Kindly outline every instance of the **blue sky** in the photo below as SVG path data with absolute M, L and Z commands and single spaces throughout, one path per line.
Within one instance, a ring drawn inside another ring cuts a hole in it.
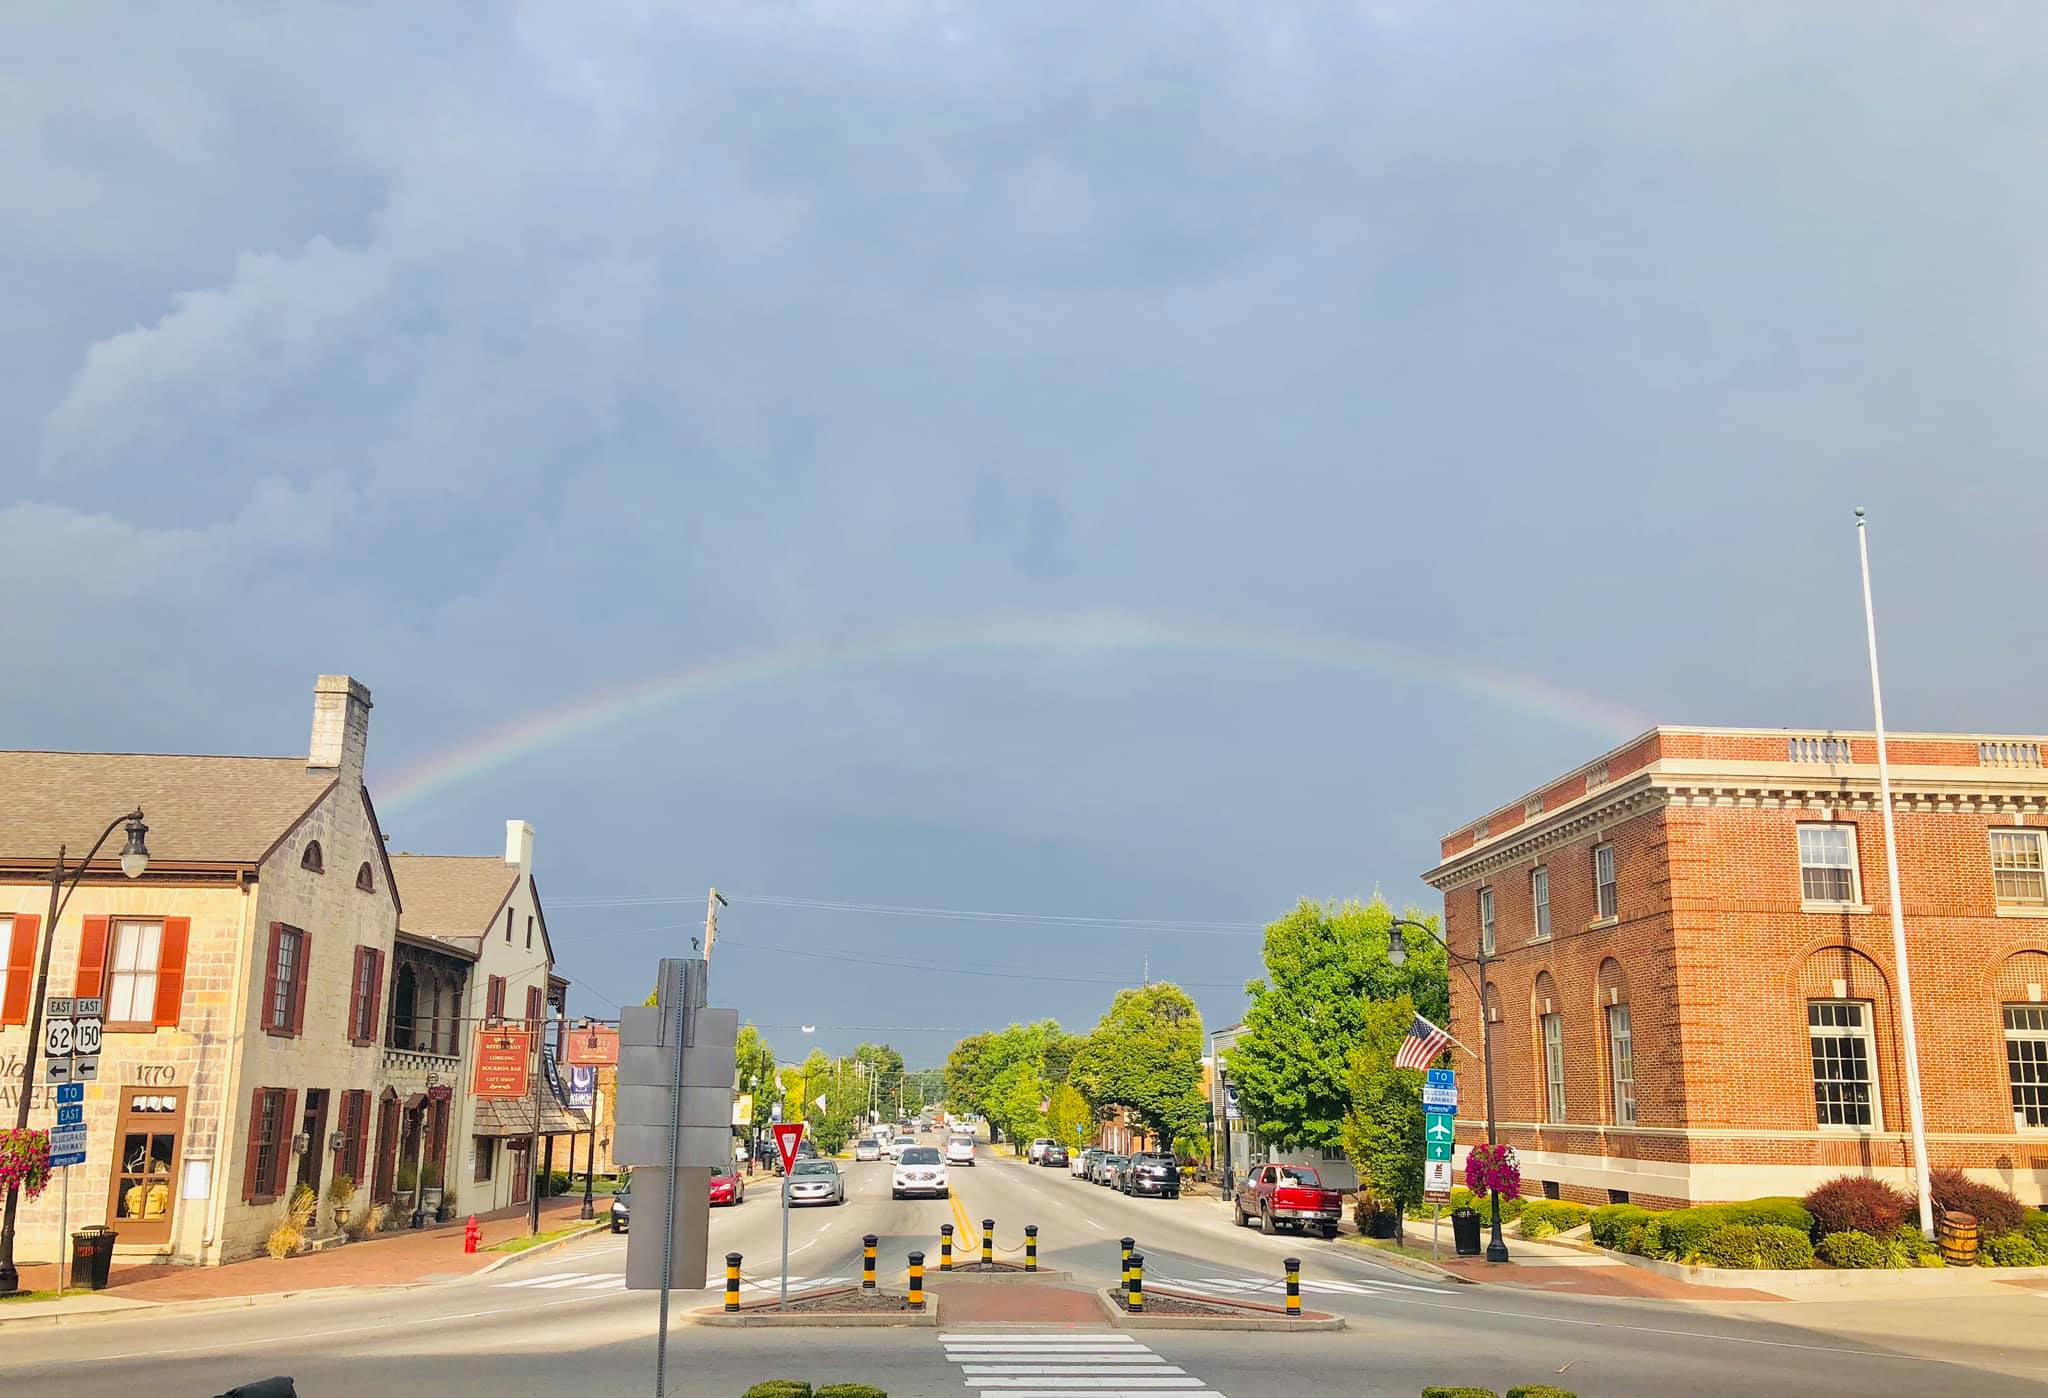
M 694 667 L 752 660 L 760 676 L 582 726 L 391 809 L 394 848 L 488 853 L 508 815 L 532 820 L 558 949 L 587 1010 L 640 994 L 713 882 L 732 891 L 713 995 L 768 1023 L 816 1023 L 828 1049 L 876 1035 L 934 1061 L 960 1028 L 1049 1013 L 1084 1027 L 1140 968 L 1192 983 L 1212 1025 L 1235 1018 L 1257 939 L 1204 930 L 956 923 L 745 902 L 765 897 L 1255 926 L 1302 896 L 1416 899 L 1439 833 L 1626 736 L 1630 721 L 1866 726 L 1851 505 L 1870 507 L 1894 726 L 2040 729 L 2048 225 L 2041 11 L 2030 5 L 897 4 L 493 6 L 463 19 L 409 5 L 123 13 L 50 6 L 17 18 L 0 92 L 0 256 L 0 708 L 8 746 L 303 752 L 313 675 L 348 671 L 374 688 L 372 783 L 389 787 L 477 737 Z

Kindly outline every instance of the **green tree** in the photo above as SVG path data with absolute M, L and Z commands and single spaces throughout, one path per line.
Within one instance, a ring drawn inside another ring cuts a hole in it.
M 987 1062 L 994 1038 L 992 1033 L 984 1032 L 960 1039 L 950 1052 L 943 1073 L 945 1100 L 949 1110 L 956 1113 L 976 1113 L 982 1110 L 984 1096 L 993 1077 Z
M 1053 1088 L 1050 1095 L 1050 1109 L 1046 1115 L 1043 1133 L 1071 1148 L 1084 1140 L 1095 1114 L 1081 1093 L 1069 1083 L 1063 1082 Z
M 1133 1113 L 1141 1126 L 1165 1147 L 1202 1130 L 1205 1106 L 1200 1087 L 1203 1034 L 1201 1017 L 1190 996 L 1172 983 L 1159 982 L 1119 992 L 1104 1016 L 1073 1058 L 1068 1080 L 1094 1108 L 1121 1106 Z
M 1407 1034 L 1415 1013 L 1414 1001 L 1404 995 L 1394 1000 L 1369 1002 L 1366 1008 L 1361 1039 L 1347 1066 L 1346 1082 L 1352 1102 L 1341 1127 L 1344 1147 L 1362 1182 L 1383 1205 L 1395 1209 L 1397 1239 L 1403 1238 L 1406 1211 L 1421 1202 L 1424 1186 L 1422 1072 L 1394 1066 L 1393 1060 Z
M 738 1090 L 743 1093 L 751 1092 L 753 1097 L 751 1128 L 754 1132 L 765 1131 L 769 1124 L 777 1087 L 776 1060 L 773 1052 L 754 1024 L 748 1023 L 740 1028 L 735 1045 L 736 1079 Z
M 1387 957 L 1393 910 L 1377 896 L 1370 904 L 1319 905 L 1306 900 L 1265 930 L 1265 978 L 1249 982 L 1244 1034 L 1227 1056 L 1227 1068 L 1240 1105 L 1264 1137 L 1300 1148 L 1330 1149 L 1342 1144 L 1343 1121 L 1352 1100 L 1347 1077 L 1351 1057 L 1364 1041 L 1368 1006 L 1408 996 L 1424 1016 L 1441 1025 L 1448 1021 L 1447 960 L 1435 937 L 1410 932 L 1406 965 L 1395 968 Z M 1411 910 L 1403 915 L 1435 928 L 1435 919 Z
M 1036 1060 L 1020 1060 L 1012 1063 L 1000 1073 L 990 1089 L 989 1117 L 1011 1141 L 1022 1141 L 1044 1134 L 1044 1115 L 1039 1108 L 1046 1096 L 1046 1088 Z
M 868 1070 L 883 1080 L 892 1083 L 905 1073 L 905 1064 L 902 1055 L 886 1044 L 863 1043 L 856 1046 L 852 1056 L 854 1060 L 866 1065 Z

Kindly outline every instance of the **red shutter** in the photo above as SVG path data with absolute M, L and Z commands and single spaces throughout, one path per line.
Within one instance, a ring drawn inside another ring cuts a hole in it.
M 156 1028 L 176 1027 L 180 1017 L 188 948 L 190 919 L 182 917 L 166 917 L 163 921 L 153 1018 Z
M 259 1022 L 264 1032 L 274 1034 L 284 1032 L 274 1023 L 274 1003 L 283 926 L 282 922 L 274 922 L 270 924 L 268 948 L 259 1006 Z
M 15 915 L 12 921 L 12 933 L 6 956 L 4 998 L 0 998 L 0 1026 L 25 1024 L 34 980 L 39 920 L 35 915 Z
M 107 916 L 88 916 L 83 919 L 83 931 L 73 990 L 74 997 L 96 998 L 103 994 L 109 923 Z
M 282 1196 L 293 1158 L 292 1147 L 301 1125 L 298 1115 L 298 1091 L 294 1089 L 284 1090 L 279 1120 L 279 1138 L 273 1154 L 273 1177 L 268 1183 L 267 1194 L 274 1198 Z
M 365 963 L 370 952 L 369 948 L 359 945 L 354 950 L 351 966 L 349 1002 L 346 1030 L 349 1042 L 361 1047 L 366 1041 L 361 1032 Z
M 542 1012 L 542 992 L 539 987 L 529 986 L 526 991 L 526 1009 L 525 1016 L 526 1028 L 529 1034 L 533 1033 L 538 1029 Z
M 370 1094 L 368 1090 L 356 1090 L 351 1094 L 357 1101 L 356 1118 L 356 1130 L 352 1146 L 352 1160 L 351 1177 L 360 1184 L 364 1182 L 364 1172 L 370 1122 Z
M 245 1164 L 242 1194 L 243 1202 L 254 1202 L 260 1192 L 257 1175 L 261 1126 L 265 1089 L 255 1088 L 252 1093 L 245 1154 Z
M 310 933 L 301 929 L 298 934 L 298 951 L 293 968 L 294 978 L 291 994 L 290 1034 L 297 1036 L 303 1032 L 304 1009 L 310 968 Z
M 502 1020 L 504 1007 L 505 978 L 497 976 L 490 976 L 487 985 L 487 995 L 485 1015 L 487 1020 Z
M 384 955 L 381 949 L 373 948 L 368 951 L 372 962 L 370 986 L 368 990 L 367 1043 L 375 1043 L 379 1036 L 379 1015 L 382 985 L 384 978 Z

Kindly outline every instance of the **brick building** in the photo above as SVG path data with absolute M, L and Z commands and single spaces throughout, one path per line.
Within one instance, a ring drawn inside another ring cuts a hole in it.
M 1527 1190 L 1598 1203 L 1624 1196 L 1652 1204 L 1798 1193 L 1842 1171 L 1876 1174 L 1911 1188 L 1911 1154 L 1874 738 L 1870 734 L 1658 727 L 1446 837 L 1427 880 L 1444 893 L 1447 934 L 1461 956 L 1490 950 L 1487 997 L 1501 1134 L 1520 1154 Z M 1959 1166 L 2039 1204 L 2048 1196 L 2048 779 L 2038 738 L 1898 733 L 1889 742 L 1901 881 L 1931 1164 Z M 1460 1146 L 1484 1139 L 1485 1097 L 1478 1064 L 1460 1057 Z M 1451 972 L 1452 1033 L 1479 1049 L 1478 1003 L 1472 984 Z

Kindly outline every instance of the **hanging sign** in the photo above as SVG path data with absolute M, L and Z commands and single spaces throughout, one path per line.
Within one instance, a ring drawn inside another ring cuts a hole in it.
M 472 1093 L 478 1099 L 524 1098 L 530 1094 L 529 1071 L 530 1037 L 524 1029 L 485 1028 L 478 1031 Z
M 619 1037 L 617 1029 L 600 1026 L 587 1026 L 570 1030 L 567 1036 L 565 1058 L 569 1065 L 598 1067 L 616 1066 L 618 1061 Z

